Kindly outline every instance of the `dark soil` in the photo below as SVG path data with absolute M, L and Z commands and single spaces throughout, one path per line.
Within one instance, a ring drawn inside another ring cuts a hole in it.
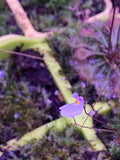
M 43 60 L 38 60 L 26 57 L 15 55 L 13 57 L 14 62 L 12 66 L 12 71 L 14 74 L 14 78 L 16 82 L 23 80 L 25 80 L 28 84 L 29 82 L 29 90 L 31 93 L 31 95 L 35 95 L 35 94 L 36 91 L 38 86 L 40 86 L 46 90 L 48 94 L 49 92 L 50 94 L 49 98 L 52 102 L 51 115 L 53 116 L 53 120 L 54 119 L 58 118 L 59 114 L 59 110 L 58 109 L 62 104 L 58 98 L 58 94 L 54 93 L 58 90 L 54 82 L 53 81 L 52 77 L 48 69 Z M 40 56 L 40 53 L 32 50 L 26 50 L 21 53 L 23 53 L 36 56 L 41 58 L 45 56 L 43 55 Z M 42 92 L 39 93 L 32 97 L 34 98 L 34 99 L 42 94 Z M 15 51 L 20 52 L 19 48 L 18 46 L 15 50 Z M 45 107 L 43 103 L 41 106 L 43 105 L 43 109 Z
M 10 65 L 12 69 L 9 69 L 9 74 L 8 78 L 7 85 L 3 90 L 1 90 L 2 97 L 0 100 L 0 123 L 1 127 L 0 134 L 0 144 L 6 143 L 9 140 L 13 138 L 18 138 L 20 137 L 27 132 L 28 132 L 34 129 L 59 117 L 59 108 L 62 104 L 63 106 L 63 100 L 61 103 L 61 96 L 57 88 L 54 83 L 52 78 L 46 66 L 43 61 L 44 60 L 36 60 L 31 58 L 15 55 L 14 54 L 13 59 L 10 60 Z M 35 52 L 32 50 L 26 50 L 22 53 L 33 55 L 36 56 L 40 56 L 39 52 Z M 16 47 L 15 51 L 20 51 L 20 47 Z

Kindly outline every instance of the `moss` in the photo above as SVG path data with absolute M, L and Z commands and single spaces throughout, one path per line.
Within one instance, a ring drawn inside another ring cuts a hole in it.
M 13 15 L 8 8 L 8 7 L 5 1 L 3 0 L 1 0 L 0 3 L 0 36 L 3 35 L 11 33 L 15 33 L 20 34 L 22 33 L 20 29 L 17 24 Z
M 14 60 L 14 62 L 12 57 L 4 62 L 0 61 L 0 76 L 2 76 L 2 72 L 4 77 L 0 77 L 0 83 L 1 87 L 0 92 L 0 120 L 1 118 L 0 124 L 1 128 L 0 133 L 0 144 L 5 143 L 12 138 L 16 137 L 19 138 L 24 134 L 29 131 L 55 119 L 59 117 L 59 112 L 58 107 L 62 105 L 64 103 L 61 103 L 57 97 L 58 96 L 54 94 L 57 89 L 52 80 L 52 78 L 50 74 L 44 64 L 43 61 L 26 58 L 22 59 L 24 57 L 15 56 Z M 26 53 L 36 54 L 31 50 L 27 50 Z M 18 69 L 19 71 L 20 74 L 18 74 Z M 30 72 L 33 70 L 33 73 Z M 34 72 L 34 77 L 33 75 Z
M 75 1 L 71 0 L 65 0 L 67 1 L 61 0 L 48 0 L 50 1 L 42 0 L 43 1 L 35 0 L 30 0 L 26 1 L 22 0 L 20 1 L 23 7 L 27 12 L 31 22 L 36 30 L 40 31 L 44 31 L 57 29 L 58 31 L 58 27 L 65 27 L 72 23 L 76 23 L 77 22 L 77 18 L 75 14 L 75 11 L 71 11 L 69 10 L 69 6 L 74 7 L 75 5 Z M 84 0 L 86 1 L 80 0 L 79 2 L 80 6 L 80 10 L 82 13 L 81 19 L 84 19 L 85 13 L 89 9 L 91 13 L 90 16 L 91 16 L 102 11 L 104 7 L 103 8 L 104 4 L 103 0 L 100 1 L 96 0 L 93 1 L 89 0 L 90 1 Z
M 77 136 L 76 139 L 75 136 L 80 131 L 73 126 L 67 126 L 63 131 L 59 132 L 57 132 L 50 130 L 44 138 L 40 140 L 35 140 L 27 145 L 26 145 L 23 147 L 18 148 L 17 150 L 12 152 L 14 158 L 15 156 L 17 157 L 16 160 L 19 159 L 35 159 L 42 160 L 47 159 L 54 160 L 54 159 L 58 160 L 62 159 L 69 160 L 67 159 L 86 160 L 88 155 L 89 157 L 89 159 L 97 159 L 97 158 L 100 153 L 101 152 L 97 152 L 90 150 L 88 143 L 84 140 L 83 141 L 83 137 L 79 134 L 78 138 Z M 74 137 L 75 139 L 74 141 Z
M 48 1 L 44 0 L 41 1 L 37 0 L 31 0 L 23 1 L 25 0 L 20 0 L 20 1 L 23 6 L 23 7 L 28 14 L 28 16 L 35 29 L 39 31 L 46 31 L 51 29 L 55 29 L 57 27 L 63 27 L 67 26 L 72 23 L 75 23 L 77 19 L 74 12 L 71 11 L 67 8 L 70 6 L 74 7 L 74 1 L 72 0 L 65 0 L 67 1 L 61 0 L 52 0 Z M 4 35 L 9 33 L 13 33 L 22 34 L 22 33 L 15 20 L 12 14 L 4 0 L 1 0 L 0 3 L 0 19 L 1 23 L 0 30 L 0 35 Z M 101 0 L 101 2 L 97 0 L 93 1 L 85 1 L 81 0 L 80 3 L 81 5 L 82 3 L 82 7 L 81 7 L 83 12 L 88 8 L 90 8 L 92 13 L 91 15 L 100 12 L 103 8 L 103 1 Z
M 72 53 L 72 51 L 69 45 L 70 45 L 69 38 L 76 36 L 77 30 L 79 33 L 80 27 L 79 29 L 79 25 L 72 25 L 62 31 L 59 35 L 59 33 L 57 33 L 53 36 L 48 39 L 48 42 L 52 50 L 54 50 L 53 55 L 57 60 L 60 63 L 62 70 L 60 73 L 60 74 L 64 74 L 71 84 L 72 86 L 72 92 L 78 92 L 81 96 L 85 96 L 85 91 L 81 86 L 81 82 L 84 81 L 84 80 L 80 79 L 75 69 L 74 68 L 77 64 L 78 66 L 77 62 L 74 57 Z M 87 103 L 91 104 L 96 101 L 97 95 L 97 94 L 94 86 L 90 85 L 90 83 L 86 81 L 85 81 L 87 90 L 86 91 Z
M 108 151 L 107 153 L 111 159 L 118 160 L 120 159 L 120 144 L 119 146 L 120 142 L 120 126 L 119 122 L 120 116 L 120 110 L 119 105 L 117 106 L 110 112 L 106 114 L 100 115 L 96 115 L 96 117 L 94 118 L 96 118 L 103 122 L 104 124 L 97 123 L 94 119 L 94 123 L 95 127 L 100 128 L 106 129 L 110 130 L 115 132 L 96 132 L 97 135 L 102 141 L 105 145 Z
M 117 145 L 113 142 L 109 145 L 109 149 L 110 157 L 115 160 L 120 160 L 120 149 L 119 144 Z

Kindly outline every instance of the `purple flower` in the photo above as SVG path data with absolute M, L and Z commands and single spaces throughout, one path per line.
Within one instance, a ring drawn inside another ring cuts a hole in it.
M 86 86 L 84 82 L 81 82 L 82 89 L 83 88 L 87 87 Z
M 14 117 L 16 119 L 21 115 L 17 112 L 15 112 Z
M 68 118 L 72 118 L 76 116 L 81 114 L 83 111 L 84 104 L 84 100 L 83 97 L 79 97 L 78 94 L 79 93 L 74 93 L 72 96 L 76 99 L 74 103 L 67 104 L 62 106 L 61 108 L 60 106 L 60 112 L 61 116 L 68 117 Z

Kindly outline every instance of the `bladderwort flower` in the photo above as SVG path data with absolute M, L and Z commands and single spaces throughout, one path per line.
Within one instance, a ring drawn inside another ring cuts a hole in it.
M 83 97 L 79 96 L 78 97 L 78 93 L 73 93 L 72 97 L 74 97 L 76 99 L 74 103 L 72 103 L 66 104 L 60 107 L 60 112 L 61 116 L 69 118 L 73 118 L 78 115 L 79 115 L 83 112 L 84 106 L 84 101 Z

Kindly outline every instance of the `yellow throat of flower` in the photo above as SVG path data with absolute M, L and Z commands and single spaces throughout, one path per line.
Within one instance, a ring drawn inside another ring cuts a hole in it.
M 80 104 L 76 99 L 74 103 L 76 106 L 76 104 Z

